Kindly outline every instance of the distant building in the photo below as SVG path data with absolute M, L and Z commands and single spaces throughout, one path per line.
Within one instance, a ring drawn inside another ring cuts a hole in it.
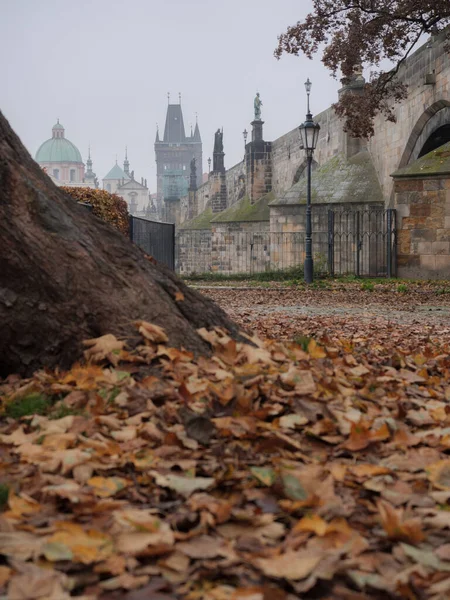
M 202 143 L 198 123 L 196 123 L 194 132 L 186 137 L 181 103 L 168 105 L 163 139 L 161 141 L 157 130 L 155 145 L 155 150 L 157 169 L 157 205 L 163 216 L 166 214 L 167 204 L 174 200 L 178 200 L 182 197 L 187 195 L 188 191 L 190 174 L 190 162 L 194 157 L 196 161 L 197 183 L 199 187 L 202 183 Z
M 147 185 L 147 180 L 142 177 L 140 183 L 134 179 L 134 171 L 130 171 L 130 165 L 128 159 L 126 149 L 125 158 L 122 169 L 117 162 L 103 179 L 103 189 L 109 192 L 117 194 L 127 202 L 129 213 L 136 216 L 147 216 L 151 213 L 153 214 L 152 204 Z
M 52 127 L 52 137 L 44 142 L 39 148 L 35 157 L 36 162 L 48 173 L 57 185 L 63 185 L 88 187 L 89 183 L 85 182 L 85 166 L 78 148 L 70 141 L 65 136 L 65 129 L 58 119 L 56 124 Z M 92 160 L 89 165 L 92 172 Z

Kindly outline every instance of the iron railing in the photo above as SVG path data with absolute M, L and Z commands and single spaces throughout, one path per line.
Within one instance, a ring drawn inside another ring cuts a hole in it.
M 176 271 L 183 275 L 207 273 L 236 274 L 253 274 L 274 271 L 285 271 L 295 276 L 301 275 L 305 256 L 305 232 L 242 231 L 228 227 L 226 231 L 219 230 L 180 230 L 176 237 Z M 313 243 L 314 271 L 317 275 L 323 274 L 338 275 L 352 274 L 363 277 L 391 277 L 396 275 L 396 213 L 393 209 L 370 208 L 361 210 L 328 210 L 328 220 L 324 229 L 316 228 L 312 235 Z
M 362 210 L 330 210 L 328 214 L 328 259 L 329 271 L 330 275 L 351 273 L 359 277 L 391 277 L 396 275 L 396 211 L 392 209 L 367 208 Z
M 175 269 L 175 225 L 170 223 L 166 223 L 149 220 L 133 216 L 129 216 L 129 234 L 131 240 L 149 255 L 173 270 Z

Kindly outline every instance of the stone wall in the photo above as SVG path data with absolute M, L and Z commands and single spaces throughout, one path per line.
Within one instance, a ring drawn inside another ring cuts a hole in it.
M 176 234 L 176 251 L 175 268 L 177 273 L 184 275 L 195 273 L 206 273 L 211 271 L 211 229 L 204 229 L 202 230 L 178 230 Z
M 398 214 L 398 231 L 397 235 L 398 253 L 398 276 L 409 278 L 429 278 L 446 279 L 450 278 L 450 176 L 443 178 L 439 177 L 419 179 L 395 179 L 395 204 Z

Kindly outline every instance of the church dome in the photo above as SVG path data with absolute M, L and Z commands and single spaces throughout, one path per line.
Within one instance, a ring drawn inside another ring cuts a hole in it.
M 52 127 L 52 137 L 43 143 L 39 148 L 35 157 L 36 162 L 41 163 L 82 163 L 82 157 L 77 147 L 65 137 L 65 132 L 64 127 L 60 124 L 58 118 L 58 122 Z

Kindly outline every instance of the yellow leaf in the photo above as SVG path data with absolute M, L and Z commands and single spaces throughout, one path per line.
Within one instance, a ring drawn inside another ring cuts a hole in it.
M 88 349 L 84 351 L 85 360 L 91 360 L 94 362 L 100 362 L 114 354 L 120 353 L 120 352 L 124 347 L 126 343 L 119 341 L 113 334 L 109 334 L 96 338 L 85 340 L 83 343 Z
M 88 480 L 87 484 L 92 487 L 96 496 L 105 498 L 108 497 L 113 496 L 120 491 L 129 486 L 131 482 L 123 478 L 119 477 L 111 477 L 109 478 L 97 476 L 98 477 L 93 477 Z
M 153 324 L 143 321 L 136 321 L 135 324 L 137 327 L 140 334 L 145 338 L 152 342 L 157 343 L 163 343 L 168 342 L 168 338 L 163 328 Z
M 317 359 L 321 358 L 325 358 L 327 355 L 325 350 L 320 346 L 317 343 L 314 339 L 311 339 L 308 345 L 307 351 L 311 357 Z
M 44 546 L 44 552 L 48 560 L 60 560 L 60 556 L 67 556 L 72 555 L 71 561 L 87 564 L 107 559 L 113 552 L 113 544 L 110 536 L 101 532 L 92 529 L 86 531 L 79 525 L 69 522 L 58 522 L 54 524 L 58 530 L 49 538 Z
M 432 482 L 434 487 L 441 490 L 450 490 L 450 459 L 446 459 L 437 462 L 426 467 L 426 472 L 427 470 L 429 480 Z
M 184 301 L 185 298 L 183 293 L 179 291 L 177 291 L 175 295 L 175 301 L 178 302 Z

